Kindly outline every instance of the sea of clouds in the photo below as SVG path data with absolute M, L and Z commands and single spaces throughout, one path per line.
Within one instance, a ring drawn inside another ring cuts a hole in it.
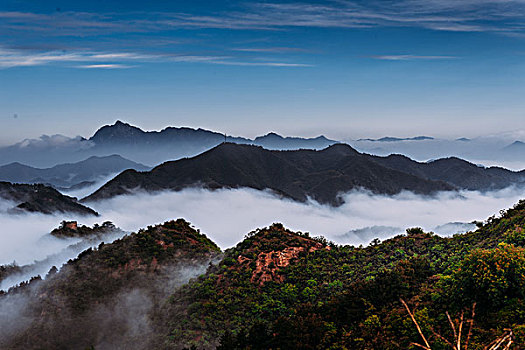
M 410 227 L 418 227 L 444 235 L 450 235 L 476 228 L 470 223 L 475 220 L 482 221 L 504 209 L 510 208 L 525 196 L 524 189 L 511 187 L 503 190 L 483 193 L 475 191 L 445 192 L 430 196 L 422 196 L 407 192 L 392 196 L 376 195 L 366 191 L 354 191 L 343 195 L 345 202 L 342 206 L 335 208 L 312 201 L 301 203 L 277 197 L 270 192 L 247 189 L 224 189 L 211 191 L 203 189 L 187 189 L 179 192 L 139 193 L 88 204 L 100 213 L 102 217 L 80 217 L 70 214 L 43 215 L 39 214 L 9 214 L 7 210 L 12 203 L 0 202 L 0 265 L 16 262 L 19 265 L 27 265 L 54 255 L 45 266 L 39 264 L 38 273 L 42 274 L 54 265 L 58 267 L 78 254 L 81 248 L 71 249 L 76 244 L 79 248 L 78 239 L 60 239 L 50 236 L 49 232 L 64 220 L 77 220 L 82 224 L 92 225 L 97 222 L 110 221 L 125 231 L 132 232 L 147 226 L 178 218 L 184 218 L 224 249 L 235 245 L 249 232 L 255 229 L 268 226 L 275 222 L 283 223 L 289 229 L 307 232 L 314 236 L 321 235 L 339 244 L 366 245 L 375 238 L 383 240 L 403 232 Z M 28 276 L 19 276 L 1 284 L 1 290 L 24 280 Z M 118 237 L 106 237 L 106 242 Z

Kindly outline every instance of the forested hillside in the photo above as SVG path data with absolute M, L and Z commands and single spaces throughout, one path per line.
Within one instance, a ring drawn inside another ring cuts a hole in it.
M 228 250 L 222 262 L 197 281 L 185 287 L 180 293 L 190 300 L 192 307 L 182 313 L 176 303 L 171 308 L 179 312 L 172 315 L 172 319 L 187 318 L 170 330 L 173 344 L 187 343 L 212 348 L 220 344 L 219 349 L 381 349 L 418 348 L 413 343 L 425 344 L 402 301 L 406 302 L 431 349 L 450 349 L 448 342 L 457 344 L 460 324 L 462 328 L 461 348 L 480 349 L 512 331 L 515 349 L 525 346 L 525 249 L 525 202 L 521 202 L 498 219 L 492 217 L 477 231 L 448 238 L 443 238 L 416 228 L 407 230 L 407 234 L 393 238 L 381 243 L 377 241 L 366 247 L 339 246 L 320 239 L 311 239 L 305 234 L 291 232 L 277 224 L 253 233 L 233 249 Z M 447 317 L 448 312 L 454 325 L 454 331 Z
M 1 347 L 12 349 L 64 348 L 73 349 L 102 349 L 123 348 L 146 349 L 359 349 L 489 349 L 491 344 L 501 342 L 501 348 L 519 349 L 525 347 L 525 200 L 478 225 L 478 230 L 446 238 L 415 228 L 383 242 L 376 240 L 366 247 L 341 246 L 302 232 L 293 232 L 278 224 L 251 232 L 236 246 L 222 253 L 215 244 L 182 219 L 145 229 L 93 250 L 88 249 L 57 271 L 53 268 L 44 280 L 39 277 L 2 295 L 0 301 L 3 310 L 15 310 L 11 316 L 13 322 L 4 324 L 0 332 Z

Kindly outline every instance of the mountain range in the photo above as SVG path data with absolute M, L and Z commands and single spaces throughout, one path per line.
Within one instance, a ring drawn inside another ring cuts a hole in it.
M 240 144 L 248 144 L 259 145 L 269 149 L 298 149 L 302 148 L 315 149 L 321 149 L 337 142 L 321 136 L 314 138 L 283 137 L 274 133 L 270 133 L 264 136 L 257 137 L 253 140 L 241 137 L 234 137 L 202 129 L 168 127 L 160 131 L 145 131 L 118 120 L 114 125 L 106 126 L 99 129 L 88 141 L 94 144 L 91 151 L 97 153 L 113 152 L 130 159 L 137 159 L 147 164 L 156 165 L 167 160 L 175 159 L 197 155 L 218 145 L 225 141 Z
M 98 216 L 97 212 L 77 202 L 76 198 L 63 195 L 55 189 L 41 184 L 30 185 L 28 184 L 13 184 L 6 182 L 0 182 L 0 199 L 11 202 L 15 205 L 11 208 L 7 208 L 7 211 L 12 213 L 31 212 L 37 212 L 45 214 L 60 213 L 74 213 L 82 215 L 91 215 Z
M 377 155 L 385 156 L 393 154 L 401 154 L 420 161 L 451 157 L 456 157 L 469 160 L 470 162 L 483 164 L 487 166 L 496 165 L 514 169 L 521 170 L 525 168 L 525 144 L 518 140 L 523 138 L 523 132 L 516 132 L 497 135 L 490 135 L 471 138 L 462 137 L 451 140 L 423 136 L 408 138 L 385 137 L 378 139 L 370 139 L 346 140 L 352 146 L 362 152 Z
M 409 141 L 415 141 L 430 140 L 434 140 L 434 137 L 424 136 L 409 137 L 405 138 L 394 137 L 386 136 L 388 137 L 384 137 L 376 139 L 369 138 L 359 139 L 356 141 L 361 141 L 382 142 L 390 142 Z
M 13 145 L 0 148 L 0 166 L 16 162 L 39 168 L 49 168 L 59 164 L 79 162 L 93 156 L 103 157 L 117 154 L 132 161 L 152 167 L 166 161 L 195 156 L 212 148 L 225 141 L 232 143 L 258 145 L 271 150 L 321 149 L 338 142 L 320 135 L 314 138 L 284 137 L 272 132 L 253 138 L 226 136 L 222 133 L 199 128 L 179 127 L 168 127 L 158 131 L 144 131 L 138 127 L 117 120 L 114 124 L 102 126 L 90 137 L 79 136 L 72 138 L 60 135 L 42 136 L 38 139 L 27 139 Z M 517 140 L 523 136 L 518 132 L 499 135 L 492 135 L 468 139 L 464 138 L 453 140 L 440 139 L 428 136 L 402 137 L 363 138 L 355 140 L 347 139 L 345 142 L 362 152 L 379 155 L 402 154 L 421 161 L 454 156 L 485 164 L 496 164 L 522 170 L 525 166 L 523 142 Z
M 252 139 L 228 136 L 220 133 L 202 129 L 196 129 L 184 127 L 168 127 L 160 131 L 145 131 L 137 127 L 117 120 L 113 125 L 102 126 L 89 138 L 80 137 L 70 138 L 61 135 L 45 136 L 35 140 L 26 140 L 11 146 L 0 148 L 0 166 L 17 161 L 34 167 L 50 167 L 67 162 L 74 163 L 92 156 L 102 157 L 117 154 L 127 159 L 150 166 L 154 166 L 166 161 L 197 155 L 226 141 L 235 143 L 260 145 L 270 149 L 298 149 L 302 148 L 321 149 L 337 142 L 322 136 L 311 138 L 285 137 L 272 133 Z
M 322 150 L 271 151 L 258 146 L 224 143 L 195 157 L 163 163 L 149 172 L 125 171 L 104 185 L 98 190 L 82 200 L 86 202 L 103 199 L 140 190 L 151 191 L 172 190 L 176 191 L 191 187 L 202 187 L 211 189 L 248 187 L 259 190 L 268 189 L 281 196 L 303 202 L 311 198 L 321 203 L 338 206 L 344 202 L 340 195 L 355 189 L 365 189 L 378 194 L 396 194 L 402 191 L 409 191 L 420 194 L 431 194 L 440 191 L 450 191 L 463 189 L 476 190 L 492 190 L 514 185 L 522 185 L 525 181 L 525 172 L 514 172 L 500 168 L 483 168 L 456 158 L 443 159 L 428 163 L 418 163 L 406 157 L 397 155 L 381 157 L 360 153 L 347 144 L 335 144 Z
M 126 159 L 118 155 L 110 155 L 112 156 L 99 157 L 93 156 L 85 160 L 76 163 L 62 164 L 49 168 L 36 168 L 15 162 L 4 166 L 0 166 L 0 181 L 4 181 L 16 183 L 29 183 L 27 184 L 39 183 L 46 184 L 58 189 L 67 189 L 73 187 L 79 187 L 88 185 L 92 185 L 96 182 L 127 169 L 134 169 L 138 171 L 145 171 L 150 169 L 149 167 Z

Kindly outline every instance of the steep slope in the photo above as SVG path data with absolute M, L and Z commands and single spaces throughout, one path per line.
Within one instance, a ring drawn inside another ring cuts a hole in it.
M 6 182 L 0 182 L 0 198 L 14 203 L 15 207 L 8 211 L 15 213 L 24 211 L 31 212 L 39 212 L 45 214 L 50 214 L 58 212 L 67 213 L 74 213 L 82 215 L 94 215 L 98 216 L 97 212 L 77 202 L 76 198 L 63 195 L 53 188 L 39 184 L 35 185 L 19 184 L 13 184 Z
M 0 333 L 0 344 L 2 348 L 17 349 L 86 349 L 92 346 L 98 349 L 141 349 L 158 348 L 150 344 L 157 338 L 152 328 L 156 315 L 161 312 L 160 303 L 179 286 L 203 272 L 211 261 L 220 255 L 220 249 L 213 243 L 183 220 L 179 219 L 142 230 L 108 244 L 102 244 L 96 249 L 88 249 L 66 264 L 58 272 L 53 268 L 44 281 L 37 277 L 30 283 L 11 290 L 5 295 L 0 297 L 0 305 L 4 306 L 11 302 L 24 301 L 18 315 L 10 315 L 14 319 L 20 318 L 27 322 L 17 325 L 16 331 L 9 332 L 10 325 L 3 324 Z
M 133 169 L 139 171 L 145 171 L 150 169 L 141 164 L 130 161 L 118 155 L 110 155 L 112 156 L 100 157 L 93 156 L 85 160 L 76 163 L 62 164 L 49 168 L 40 169 L 17 163 L 0 166 L 0 181 L 5 181 L 17 183 L 42 183 L 56 187 L 71 187 L 93 182 L 104 178 L 113 174 L 119 173 L 127 169 Z
M 133 171 L 124 172 L 83 200 L 92 201 L 128 193 L 136 189 L 142 189 L 147 191 L 170 190 L 180 190 L 187 187 L 200 186 L 211 189 L 247 187 L 260 190 L 269 189 L 280 195 L 300 201 L 305 201 L 310 197 L 322 203 L 337 205 L 343 202 L 337 195 L 358 188 L 365 188 L 376 193 L 393 194 L 406 190 L 426 194 L 442 190 L 451 190 L 455 188 L 445 183 L 425 179 L 396 170 L 384 167 L 373 161 L 371 157 L 357 152 L 348 145 L 340 144 L 331 146 L 321 151 L 306 150 L 290 151 L 271 151 L 255 146 L 224 143 L 196 157 L 162 164 L 149 172 L 141 173 Z

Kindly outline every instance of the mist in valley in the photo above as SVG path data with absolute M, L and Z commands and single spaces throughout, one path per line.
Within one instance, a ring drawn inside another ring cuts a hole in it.
M 339 244 L 365 245 L 375 238 L 383 240 L 404 231 L 408 227 L 419 227 L 445 236 L 475 228 L 470 222 L 477 220 L 482 221 L 504 209 L 511 207 L 523 197 L 524 192 L 522 188 L 511 187 L 503 190 L 483 193 L 475 191 L 445 192 L 430 196 L 422 196 L 407 192 L 393 196 L 375 195 L 366 191 L 355 191 L 342 195 L 345 202 L 342 206 L 335 208 L 312 201 L 305 203 L 279 198 L 270 192 L 247 189 L 224 189 L 211 191 L 203 189 L 187 189 L 179 192 L 139 193 L 114 198 L 88 204 L 100 213 L 101 217 L 83 217 L 67 214 L 44 215 L 40 214 L 9 214 L 5 211 L 0 214 L 2 225 L 1 231 L 0 264 L 4 265 L 14 263 L 21 266 L 32 264 L 36 261 L 43 261 L 33 273 L 42 274 L 54 265 L 58 267 L 88 247 L 77 238 L 59 239 L 48 234 L 58 226 L 62 220 L 76 220 L 88 226 L 106 221 L 112 221 L 117 227 L 129 232 L 171 219 L 184 218 L 205 233 L 223 249 L 233 246 L 242 240 L 247 233 L 257 228 L 268 226 L 275 222 L 280 222 L 290 229 L 323 236 Z M 30 276 L 26 275 L 2 283 L 3 290 Z M 107 236 L 99 241 L 111 242 L 119 236 Z M 0 202 L 0 207 L 9 207 L 9 203 Z M 93 247 L 101 242 L 97 241 L 88 245 Z
M 339 244 L 365 245 L 375 238 L 385 239 L 403 231 L 409 227 L 419 226 L 428 231 L 433 230 L 444 236 L 466 231 L 465 228 L 474 228 L 474 225 L 464 225 L 476 220 L 482 221 L 504 209 L 511 207 L 523 197 L 524 192 L 522 188 L 511 187 L 498 191 L 486 192 L 468 191 L 439 193 L 433 196 L 422 196 L 407 192 L 393 196 L 375 195 L 367 191 L 355 191 L 342 195 L 345 201 L 342 206 L 335 208 L 312 201 L 302 203 L 280 198 L 269 192 L 249 189 L 224 189 L 211 191 L 203 189 L 187 189 L 179 192 L 143 193 L 117 197 L 99 202 L 88 203 L 96 210 L 102 214 L 102 220 L 110 220 L 126 231 L 134 231 L 141 227 L 179 217 L 186 219 L 205 233 L 222 248 L 228 248 L 242 240 L 245 234 L 257 228 L 268 226 L 275 222 L 281 222 L 288 228 L 323 236 Z

